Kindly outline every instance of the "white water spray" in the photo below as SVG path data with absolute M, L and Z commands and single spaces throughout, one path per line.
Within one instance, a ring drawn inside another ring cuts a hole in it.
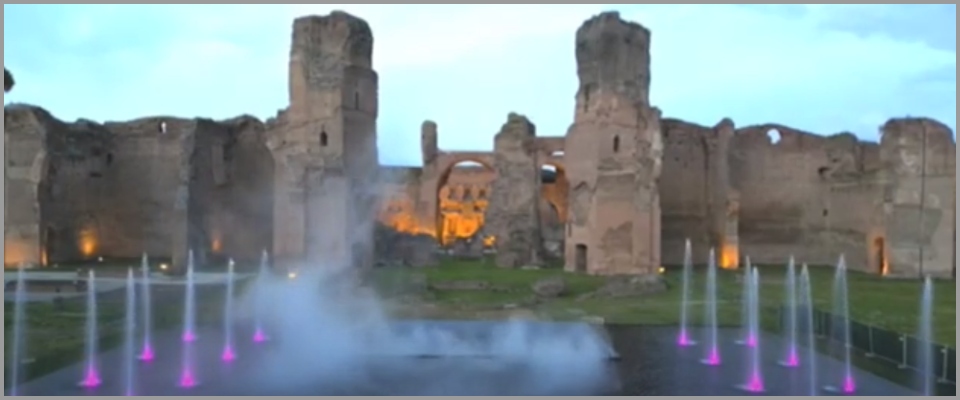
M 689 288 L 692 275 L 693 262 L 692 259 L 692 246 L 689 238 L 685 243 L 684 261 L 682 273 L 682 294 L 680 318 L 680 329 L 676 344 L 683 347 L 695 345 L 696 343 L 690 339 L 688 329 L 688 311 L 690 288 Z
M 236 360 L 236 354 L 234 346 L 234 337 L 233 333 L 234 325 L 234 270 L 235 262 L 231 259 L 228 264 L 227 277 L 223 315 L 224 333 L 224 345 L 221 358 L 224 362 L 230 362 Z
M 811 282 L 808 267 L 804 264 L 801 269 L 799 283 L 799 296 L 800 294 L 799 307 L 803 310 L 804 318 L 803 331 L 805 336 L 807 348 L 807 359 L 806 363 L 809 376 L 809 396 L 816 396 L 818 393 L 817 387 L 816 348 L 814 317 L 814 306 L 812 296 Z
M 705 315 L 707 322 L 708 345 L 705 356 L 701 363 L 708 365 L 721 365 L 721 358 L 719 348 L 717 309 L 717 290 L 716 286 L 717 272 L 717 265 L 716 261 L 715 250 L 711 248 L 709 256 L 706 282 Z
M 785 329 L 787 337 L 787 345 L 785 352 L 784 359 L 780 361 L 780 365 L 790 368 L 799 366 L 798 343 L 798 323 L 796 283 L 795 261 L 792 255 L 788 263 L 785 281 L 785 300 L 784 307 L 786 307 L 785 324 Z
M 126 295 L 123 350 L 124 396 L 135 396 L 135 379 L 136 359 L 137 357 L 135 348 L 136 334 L 136 306 L 135 281 L 133 268 L 129 268 L 126 284 Z
M 84 370 L 82 380 L 79 385 L 83 387 L 91 388 L 99 386 L 101 383 L 98 361 L 98 346 L 99 338 L 98 329 L 95 275 L 94 271 L 91 269 L 88 274 L 87 289 L 86 329 L 85 360 Z
M 19 396 L 19 384 L 22 379 L 24 353 L 26 348 L 24 335 L 26 327 L 25 313 L 26 297 L 26 289 L 25 268 L 22 263 L 18 268 L 16 278 L 16 284 L 14 300 L 13 338 L 10 363 L 10 387 L 8 393 L 11 396 Z
M 155 356 L 152 340 L 152 312 L 151 283 L 148 256 L 144 253 L 141 260 L 142 290 L 142 324 L 143 334 L 141 351 L 138 358 L 143 361 L 152 361 Z

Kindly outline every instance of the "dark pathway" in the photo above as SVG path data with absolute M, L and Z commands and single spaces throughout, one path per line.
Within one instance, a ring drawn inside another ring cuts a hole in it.
M 679 348 L 675 345 L 675 328 L 610 327 L 609 331 L 614 346 L 623 359 L 619 361 L 576 359 L 559 355 L 543 355 L 529 359 L 493 356 L 434 357 L 426 347 L 424 357 L 396 356 L 359 357 L 349 351 L 305 349 L 301 354 L 290 355 L 291 348 L 278 343 L 252 344 L 247 330 L 237 330 L 239 359 L 229 365 L 219 360 L 222 334 L 216 331 L 203 331 L 196 345 L 197 375 L 201 385 L 189 389 L 179 388 L 177 383 L 183 357 L 177 334 L 165 334 L 157 339 L 158 359 L 152 363 L 137 366 L 137 395 L 598 395 L 744 395 L 733 386 L 746 380 L 745 349 L 733 343 L 737 331 L 721 331 L 723 366 L 715 367 L 702 366 L 703 346 Z M 116 350 L 101 355 L 103 386 L 87 391 L 76 386 L 81 376 L 81 364 L 69 367 L 21 386 L 20 393 L 27 395 L 123 395 L 121 353 Z M 809 395 L 811 388 L 807 368 L 787 369 L 776 365 L 783 347 L 778 337 L 766 336 L 762 346 L 766 395 Z M 862 371 L 855 371 L 859 395 L 912 395 L 909 390 Z M 438 329 L 448 330 L 458 336 L 487 337 L 498 323 L 445 323 L 436 323 Z M 817 361 L 819 386 L 836 382 L 841 364 L 820 356 Z M 398 325 L 397 329 L 411 329 L 410 323 Z

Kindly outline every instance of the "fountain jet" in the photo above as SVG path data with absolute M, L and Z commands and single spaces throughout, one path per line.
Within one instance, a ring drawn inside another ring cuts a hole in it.
M 133 396 L 135 392 L 135 374 L 136 352 L 135 348 L 136 324 L 136 317 L 135 313 L 136 305 L 135 282 L 133 267 L 128 270 L 126 286 L 126 294 L 123 355 L 124 387 L 124 396 Z
M 255 330 L 253 337 L 254 343 L 261 343 L 267 341 L 268 337 L 265 332 L 262 321 L 262 317 L 264 305 L 263 297 L 264 293 L 264 286 L 268 277 L 268 265 L 269 260 L 267 251 L 263 250 L 255 288 L 255 302 L 254 306 Z
M 931 277 L 927 276 L 924 281 L 922 293 L 917 345 L 920 349 L 917 349 L 919 369 L 919 376 L 921 380 L 922 393 L 926 396 L 932 396 L 936 395 L 934 385 L 935 381 L 933 345 L 933 308 L 934 292 L 933 281 Z
M 851 340 L 848 295 L 847 275 L 845 257 L 841 255 L 837 264 L 834 280 L 833 295 L 834 316 L 831 325 L 831 337 L 833 342 L 837 340 L 836 330 L 840 329 L 842 348 L 844 354 L 843 375 L 842 381 L 839 386 L 829 385 L 824 387 L 825 391 L 832 393 L 852 394 L 856 392 L 856 383 L 852 371 L 851 348 Z
M 759 343 L 759 273 L 756 268 L 752 268 L 751 278 L 749 282 L 750 301 L 749 312 L 752 315 L 749 329 L 754 341 L 753 345 L 748 346 L 748 375 L 746 383 L 739 385 L 738 388 L 751 393 L 761 393 L 765 392 L 765 387 L 762 373 L 761 350 Z
M 24 264 L 19 264 L 16 277 L 16 285 L 14 297 L 13 339 L 11 352 L 12 352 L 10 363 L 10 387 L 7 395 L 14 396 L 19 396 L 19 385 L 21 377 L 25 346 L 24 335 L 26 321 L 25 317 L 26 289 L 25 268 Z
M 753 316 L 751 308 L 753 292 L 751 289 L 752 275 L 752 264 L 750 258 L 746 256 L 745 261 L 744 275 L 742 279 L 741 311 L 742 325 L 743 327 L 742 338 L 736 341 L 737 344 L 751 347 L 755 346 L 757 341 L 754 332 L 752 331 L 753 321 Z
M 692 246 L 689 238 L 685 243 L 684 261 L 682 275 L 682 294 L 680 318 L 680 329 L 677 340 L 677 344 L 682 347 L 687 347 L 697 344 L 690 339 L 688 329 L 688 318 L 689 288 L 692 272 Z
M 141 351 L 138 357 L 141 360 L 147 362 L 152 361 L 155 357 L 152 342 L 152 312 L 151 285 L 148 255 L 144 253 L 141 260 L 142 288 L 142 319 L 143 339 Z
M 814 319 L 814 306 L 812 298 L 811 282 L 808 267 L 804 264 L 801 269 L 799 283 L 799 307 L 803 310 L 804 318 L 803 330 L 806 337 L 807 351 L 807 363 L 809 378 L 809 396 L 817 396 L 816 347 Z
M 98 331 L 96 291 L 95 284 L 95 274 L 92 269 L 88 271 L 87 290 L 86 329 L 85 361 L 84 370 L 82 379 L 79 383 L 80 386 L 88 388 L 98 387 L 102 382 L 100 376 L 97 357 L 99 336 Z
M 800 362 L 797 348 L 798 344 L 798 329 L 797 324 L 798 320 L 797 307 L 796 282 L 795 261 L 792 255 L 787 266 L 785 282 L 785 295 L 786 319 L 787 345 L 784 358 L 779 364 L 782 366 L 790 368 L 798 367 Z
M 225 304 L 223 312 L 224 324 L 224 347 L 221 356 L 222 361 L 227 362 L 231 362 L 236 359 L 236 355 L 233 342 L 233 328 L 234 324 L 233 317 L 234 285 L 234 261 L 230 259 L 228 265 L 225 300 Z
M 715 250 L 711 249 L 709 254 L 706 284 L 705 314 L 708 325 L 708 341 L 709 345 L 706 351 L 705 357 L 701 362 L 707 365 L 717 366 L 721 364 L 721 360 L 719 348 L 717 310 L 717 295 L 716 291 L 717 267 Z
M 184 325 L 182 339 L 182 362 L 179 386 L 185 388 L 190 388 L 197 385 L 194 346 L 196 340 L 195 325 L 194 271 L 194 259 L 192 249 L 188 254 L 186 280 L 184 314 Z

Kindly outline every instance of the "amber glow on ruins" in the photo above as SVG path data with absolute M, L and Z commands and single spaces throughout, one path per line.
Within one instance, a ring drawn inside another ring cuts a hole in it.
M 79 237 L 79 248 L 81 255 L 85 258 L 91 258 L 96 254 L 98 246 L 98 242 L 95 231 L 89 228 L 81 231 Z
M 725 244 L 722 248 L 720 255 L 720 267 L 724 269 L 734 269 L 738 268 L 739 264 L 739 250 L 737 246 L 729 244 Z

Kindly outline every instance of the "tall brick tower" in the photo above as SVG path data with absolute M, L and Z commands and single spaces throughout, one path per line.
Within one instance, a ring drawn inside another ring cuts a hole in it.
M 579 82 L 574 122 L 566 136 L 566 172 L 572 188 L 569 195 L 570 212 L 566 232 L 565 269 L 604 275 L 656 273 L 660 262 L 660 209 L 657 182 L 660 173 L 662 146 L 659 111 L 649 105 L 650 72 L 650 32 L 640 25 L 623 21 L 617 12 L 607 12 L 591 18 L 578 29 L 576 36 L 576 54 Z
M 301 17 L 294 21 L 289 71 L 290 106 L 281 125 L 277 129 L 271 145 L 276 163 L 275 238 L 275 254 L 278 259 L 306 261 L 311 265 L 338 267 L 372 265 L 375 189 L 374 185 L 378 164 L 376 137 L 376 122 L 378 111 L 378 76 L 372 68 L 373 35 L 367 22 L 343 12 L 335 11 L 329 15 Z

